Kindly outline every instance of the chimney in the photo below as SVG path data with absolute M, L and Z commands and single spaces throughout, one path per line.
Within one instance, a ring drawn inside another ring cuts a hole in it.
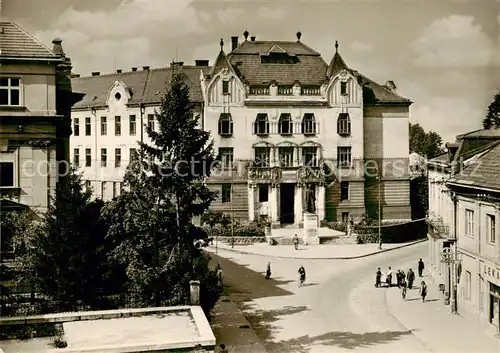
M 255 36 L 251 36 L 251 40 L 253 43 L 256 39 L 256 37 Z
M 136 72 L 137 71 L 137 67 L 132 67 L 131 70 L 132 72 Z
M 248 39 L 249 33 L 246 29 L 243 34 L 244 36 L 245 41 L 249 40 Z
M 100 74 L 100 72 L 92 72 L 92 76 L 99 76 Z
M 62 45 L 62 41 L 60 38 L 56 38 L 52 40 L 54 54 L 58 55 L 59 56 L 64 56 L 64 52 L 61 43 Z
M 232 47 L 232 51 L 234 51 L 238 46 L 238 36 L 233 36 L 231 37 Z
M 171 67 L 183 67 L 184 62 L 172 62 Z
M 300 42 L 302 34 L 299 30 L 296 34 L 297 40 L 299 42 Z
M 391 92 L 396 93 L 396 90 L 397 88 L 394 82 L 395 81 L 390 80 L 386 81 L 385 86 L 387 88 L 391 91 Z
M 143 70 L 146 71 L 148 71 L 150 68 L 150 66 L 143 66 Z
M 209 60 L 195 60 L 195 65 L 197 66 L 208 67 L 209 65 Z
M 116 69 L 116 73 L 120 74 L 121 72 L 122 74 L 122 69 Z

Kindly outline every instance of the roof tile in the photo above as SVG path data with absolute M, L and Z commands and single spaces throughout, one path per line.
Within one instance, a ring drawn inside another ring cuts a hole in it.
M 3 31 L 0 31 L 0 58 L 37 59 L 47 59 L 58 60 L 61 58 L 56 55 L 47 47 L 36 39 L 14 22 L 8 21 L 0 21 L 0 27 Z

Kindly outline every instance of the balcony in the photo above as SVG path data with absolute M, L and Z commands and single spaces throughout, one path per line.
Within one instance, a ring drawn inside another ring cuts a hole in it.
M 446 239 L 451 237 L 450 228 L 444 221 L 443 218 L 432 212 L 429 212 L 426 218 L 426 223 L 427 223 L 429 227 L 429 231 L 437 238 Z

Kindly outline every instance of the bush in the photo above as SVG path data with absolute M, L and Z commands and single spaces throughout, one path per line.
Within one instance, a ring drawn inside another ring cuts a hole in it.
M 326 224 L 326 228 L 327 227 L 334 230 L 342 232 L 346 232 L 347 230 L 347 224 L 343 222 L 327 222 Z
M 253 222 L 253 223 L 237 225 L 234 229 L 234 236 L 237 237 L 265 237 L 265 227 L 260 224 Z
M 402 243 L 424 238 L 427 236 L 427 225 L 424 218 L 423 220 L 418 220 L 409 222 L 385 225 L 380 226 L 382 243 Z M 378 243 L 379 239 L 378 231 L 380 230 L 378 226 L 358 226 L 355 229 L 358 244 L 373 243 Z

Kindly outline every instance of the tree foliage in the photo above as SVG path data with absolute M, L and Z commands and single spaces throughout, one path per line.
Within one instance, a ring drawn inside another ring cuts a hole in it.
M 488 107 L 486 116 L 483 120 L 483 128 L 488 129 L 496 128 L 500 128 L 500 92 L 496 93 L 491 103 L 490 103 Z
M 435 157 L 440 154 L 444 152 L 442 139 L 440 135 L 432 131 L 426 132 L 420 124 L 409 124 L 409 134 L 410 140 L 409 144 L 410 148 L 410 153 L 414 152 L 429 159 Z
M 410 181 L 410 201 L 412 212 L 412 219 L 420 219 L 425 217 L 427 213 L 428 209 L 428 180 L 427 175 L 423 174 L 415 178 Z
M 136 160 L 128 166 L 125 177 L 126 190 L 115 200 L 108 205 L 103 214 L 110 226 L 108 238 L 115 245 L 110 257 L 124 265 L 131 305 L 139 306 L 181 305 L 189 303 L 189 280 L 200 280 L 202 304 L 210 311 L 218 297 L 217 276 L 208 269 L 209 258 L 193 245 L 192 217 L 202 215 L 208 208 L 215 195 L 203 182 L 210 174 L 216 160 L 209 133 L 199 128 L 198 119 L 194 117 L 194 109 L 189 100 L 189 90 L 182 71 L 174 71 L 156 118 L 158 122 L 158 130 L 154 131 L 148 126 L 147 131 L 152 144 L 142 143 Z
M 85 190 L 80 177 L 72 171 L 67 177 L 61 178 L 56 187 L 56 193 L 40 222 L 31 222 L 28 230 L 16 232 L 15 242 L 17 246 L 16 255 L 20 265 L 20 281 L 31 284 L 36 291 L 53 302 L 59 303 L 58 310 L 74 310 L 81 305 L 93 308 L 103 308 L 103 291 L 106 286 L 106 277 L 107 269 L 105 236 L 107 228 L 100 217 L 100 212 L 103 205 L 102 201 L 91 202 L 90 198 L 91 194 L 90 190 Z

